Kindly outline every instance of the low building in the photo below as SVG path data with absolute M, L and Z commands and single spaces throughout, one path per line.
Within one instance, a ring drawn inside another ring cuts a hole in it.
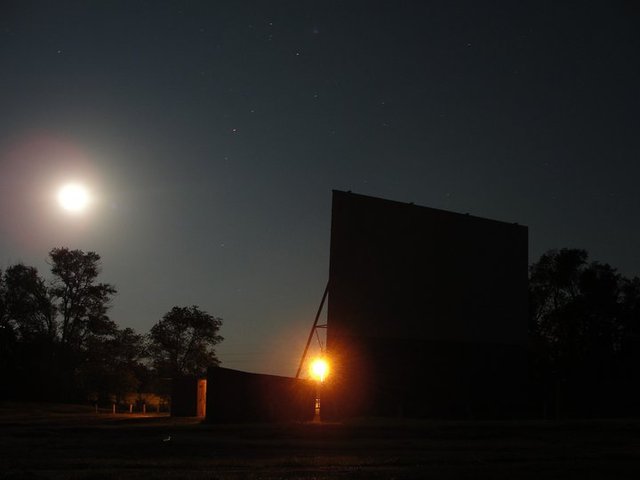
M 207 383 L 206 379 L 190 376 L 183 376 L 172 379 L 171 406 L 171 416 L 180 417 L 205 417 L 206 413 Z
M 244 372 L 220 367 L 210 367 L 207 378 L 208 391 L 206 403 L 206 422 L 215 423 L 281 422 L 294 421 L 309 421 L 313 419 L 316 393 L 316 385 L 310 381 L 278 376 Z

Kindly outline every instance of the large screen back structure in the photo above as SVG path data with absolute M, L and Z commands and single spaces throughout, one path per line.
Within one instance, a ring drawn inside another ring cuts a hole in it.
M 327 410 L 337 416 L 364 415 L 458 416 L 498 415 L 517 403 L 516 396 L 524 374 L 527 319 L 527 293 L 528 231 L 524 226 L 334 190 L 332 209 L 327 347 L 334 364 L 334 378 L 325 395 Z

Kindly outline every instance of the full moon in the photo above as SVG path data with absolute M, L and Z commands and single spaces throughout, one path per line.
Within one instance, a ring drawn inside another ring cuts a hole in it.
M 60 188 L 57 196 L 59 205 L 65 210 L 72 213 L 79 213 L 85 210 L 90 200 L 89 192 L 85 187 L 79 184 L 67 184 Z

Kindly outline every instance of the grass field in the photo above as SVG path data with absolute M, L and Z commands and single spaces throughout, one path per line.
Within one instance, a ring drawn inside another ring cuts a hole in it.
M 422 422 L 369 420 L 342 424 L 232 425 L 220 426 L 200 424 L 195 419 L 177 419 L 156 415 L 123 415 L 97 414 L 90 408 L 64 406 L 0 404 L 0 479 L 179 479 L 328 479 L 332 478 L 387 479 L 640 479 L 640 420 L 540 422 Z

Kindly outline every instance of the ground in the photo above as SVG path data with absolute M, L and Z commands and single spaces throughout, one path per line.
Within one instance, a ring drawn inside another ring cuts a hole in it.
M 221 426 L 201 424 L 197 419 L 177 419 L 156 415 L 113 415 L 79 407 L 0 404 L 0 479 L 178 479 L 331 479 L 335 478 L 376 479 L 632 479 L 640 478 L 640 420 L 625 420 L 481 422 L 423 421 L 384 421 L 372 419 L 339 424 L 232 425 Z

